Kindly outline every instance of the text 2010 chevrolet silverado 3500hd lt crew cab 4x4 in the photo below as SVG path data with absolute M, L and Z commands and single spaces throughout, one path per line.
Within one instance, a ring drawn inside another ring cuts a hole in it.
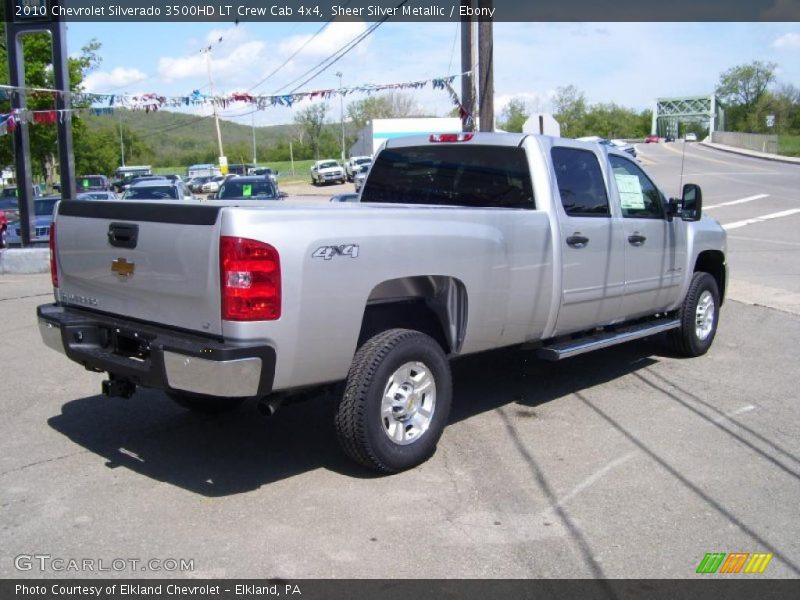
M 389 473 L 416 465 L 431 456 L 447 421 L 452 389 L 448 358 L 516 344 L 540 344 L 539 356 L 554 360 L 665 331 L 681 354 L 695 356 L 705 353 L 713 341 L 726 285 L 725 233 L 716 221 L 702 217 L 700 188 L 687 183 L 681 200 L 667 200 L 637 163 L 623 153 L 567 139 L 513 134 L 443 134 L 390 140 L 377 155 L 357 204 L 305 206 L 250 202 L 61 202 L 56 219 L 52 263 L 56 303 L 38 307 L 38 315 L 44 342 L 91 370 L 109 372 L 103 391 L 128 397 L 138 385 L 160 389 L 185 406 L 200 410 L 225 409 L 247 398 L 259 398 L 263 409 L 274 410 L 286 395 L 318 386 L 345 382 L 335 419 L 339 439 L 346 454 L 366 466 Z

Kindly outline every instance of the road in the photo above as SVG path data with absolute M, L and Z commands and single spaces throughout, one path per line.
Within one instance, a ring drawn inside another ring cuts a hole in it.
M 530 353 L 506 350 L 463 358 L 454 363 L 455 398 L 452 418 L 434 457 L 419 468 L 392 477 L 377 477 L 350 464 L 338 451 L 331 423 L 333 407 L 324 397 L 285 408 L 269 421 L 258 416 L 252 404 L 219 419 L 187 413 L 156 392 L 140 390 L 132 400 L 106 399 L 99 394 L 101 375 L 85 372 L 41 344 L 33 317 L 35 306 L 51 298 L 48 276 L 0 276 L 0 362 L 3 366 L 4 418 L 0 423 L 0 577 L 56 577 L 64 572 L 14 569 L 14 556 L 39 553 L 66 559 L 193 559 L 193 571 L 168 573 L 126 568 L 105 576 L 481 578 L 586 577 L 689 578 L 708 552 L 772 552 L 765 577 L 800 577 L 800 418 L 797 411 L 800 368 L 792 342 L 800 340 L 800 318 L 785 300 L 797 291 L 798 215 L 788 215 L 731 229 L 732 289 L 770 290 L 762 303 L 732 297 L 723 308 L 719 334 L 709 355 L 691 361 L 672 358 L 658 337 L 553 364 L 536 361 Z M 798 172 L 777 164 L 741 159 L 694 146 L 686 148 L 685 179 L 704 185 L 707 210 L 728 225 L 797 208 Z M 677 188 L 681 146 L 650 146 L 641 152 L 657 180 L 672 194 Z M 65 573 L 71 577 L 97 576 L 92 571 Z M 769 196 L 729 205 L 761 193 Z
M 800 314 L 800 178 L 800 165 L 751 158 L 717 150 L 698 144 L 678 142 L 673 144 L 637 144 L 637 150 L 643 164 L 665 193 L 680 196 L 681 168 L 683 163 L 683 182 L 699 183 L 702 187 L 705 210 L 722 224 L 728 231 L 732 297 L 755 304 L 763 304 Z

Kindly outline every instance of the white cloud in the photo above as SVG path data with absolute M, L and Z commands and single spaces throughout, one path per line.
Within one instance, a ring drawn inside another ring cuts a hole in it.
M 782 35 L 772 42 L 772 47 L 777 49 L 794 48 L 800 48 L 800 33 L 790 32 Z
M 102 93 L 119 89 L 132 84 L 138 83 L 148 78 L 146 74 L 139 69 L 133 68 L 116 67 L 109 72 L 105 71 L 98 71 L 90 73 L 82 82 L 82 87 L 88 92 Z
M 306 46 L 298 57 L 312 57 L 317 58 L 329 56 L 347 44 L 366 31 L 367 27 L 366 23 L 358 21 L 352 22 L 333 22 Z M 309 41 L 313 34 L 292 36 L 280 44 L 279 51 L 282 55 L 289 56 Z M 353 50 L 357 55 L 363 55 L 366 51 L 370 41 L 370 36 L 361 41 Z
M 266 60 L 266 43 L 250 39 L 246 30 L 240 26 L 223 30 L 219 29 L 211 30 L 205 37 L 204 48 L 210 48 L 211 70 L 215 83 L 225 84 L 253 71 L 253 66 Z M 167 83 L 179 80 L 192 78 L 198 81 L 207 82 L 208 72 L 205 53 L 199 49 L 194 53 L 177 57 L 165 56 L 158 59 L 157 74 Z

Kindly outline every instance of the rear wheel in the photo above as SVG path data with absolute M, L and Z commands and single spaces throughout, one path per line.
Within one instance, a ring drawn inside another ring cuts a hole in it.
M 447 422 L 451 402 L 452 388 L 449 363 L 443 351 L 436 341 L 421 332 L 403 329 L 392 329 L 378 334 L 368 340 L 356 353 L 347 380 L 345 390 L 337 411 L 335 422 L 338 440 L 346 454 L 360 464 L 376 471 L 387 473 L 397 472 L 419 465 L 431 456 Z
M 0 228 L 0 248 L 6 248 L 8 244 L 7 239 L 7 230 L 4 226 L 3 228 Z
M 712 344 L 716 333 L 719 315 L 719 293 L 716 281 L 710 274 L 703 272 L 696 272 L 693 277 L 686 296 L 680 310 L 681 327 L 669 332 L 669 339 L 673 348 L 678 354 L 689 357 L 695 357 L 706 353 Z
M 218 414 L 234 410 L 240 406 L 245 398 L 231 398 L 202 395 L 189 392 L 175 391 L 168 391 L 167 395 L 179 405 L 192 411 L 207 414 Z

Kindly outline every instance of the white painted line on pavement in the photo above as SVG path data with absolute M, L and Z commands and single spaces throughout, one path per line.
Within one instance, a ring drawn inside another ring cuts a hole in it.
M 737 200 L 731 201 L 709 206 L 703 207 L 705 210 L 718 208 L 728 206 L 736 205 L 745 203 L 764 198 L 769 196 L 769 194 L 758 194 Z
M 789 216 L 800 213 L 800 209 L 792 209 L 758 217 L 722 225 L 725 230 L 730 230 L 765 221 Z

